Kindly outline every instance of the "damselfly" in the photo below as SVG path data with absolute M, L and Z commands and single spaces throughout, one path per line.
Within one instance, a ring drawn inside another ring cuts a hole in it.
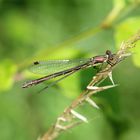
M 105 62 L 108 62 L 106 63 L 111 64 L 111 60 L 113 59 L 113 55 L 115 55 L 110 52 L 112 51 L 107 50 L 105 55 L 94 56 L 94 57 L 87 59 L 69 60 L 58 60 L 42 61 L 38 61 L 34 62 L 32 66 L 30 67 L 29 68 L 30 71 L 34 73 L 41 74 L 47 74 L 49 75 L 24 83 L 22 87 L 25 88 L 32 87 L 30 86 L 36 85 L 43 82 L 57 77 L 62 76 L 66 77 L 82 69 L 84 69 L 101 64 Z M 56 81 L 60 81 L 60 79 Z M 63 79 L 62 77 L 61 80 Z

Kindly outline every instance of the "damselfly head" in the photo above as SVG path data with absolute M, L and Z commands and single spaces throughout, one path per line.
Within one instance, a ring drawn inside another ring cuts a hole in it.
M 110 50 L 106 50 L 106 55 L 108 55 L 108 56 L 112 54 Z
M 106 51 L 106 55 L 107 55 L 109 60 L 113 60 L 113 56 L 114 56 L 110 50 L 108 50 Z

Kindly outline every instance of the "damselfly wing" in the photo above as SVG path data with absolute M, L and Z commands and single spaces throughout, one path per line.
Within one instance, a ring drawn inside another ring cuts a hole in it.
M 29 66 L 28 70 L 31 72 L 36 74 L 47 75 L 58 72 L 63 70 L 63 71 L 74 67 L 85 63 L 89 61 L 90 59 L 87 58 L 86 60 L 86 58 L 84 59 L 68 60 L 52 60 L 36 61 L 30 66 Z

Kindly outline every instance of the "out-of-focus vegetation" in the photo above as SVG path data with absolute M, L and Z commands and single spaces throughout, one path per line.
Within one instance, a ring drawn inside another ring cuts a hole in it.
M 91 79 L 94 73 L 92 68 L 78 73 L 62 81 L 41 94 L 36 94 L 40 89 L 45 86 L 45 83 L 35 87 L 26 89 L 22 89 L 21 86 L 25 80 L 39 77 L 28 72 L 26 68 L 30 62 L 42 59 L 72 59 L 86 57 L 91 57 L 95 55 L 104 54 L 105 50 L 109 49 L 115 52 L 118 48 L 123 40 L 127 39 L 140 29 L 140 0 L 102 0 L 104 1 L 96 0 L 25 0 L 1 0 L 0 3 L 0 83 L 0 140 L 34 140 L 44 133 L 55 120 L 57 117 L 71 101 L 77 97 L 86 86 Z M 140 61 L 140 43 L 137 43 L 137 47 L 132 50 L 135 53 L 131 57 L 119 65 L 114 71 L 113 75 L 115 83 L 119 83 L 119 86 L 101 93 L 98 93 L 94 99 L 101 109 L 102 110 L 93 110 L 89 105 L 85 105 L 81 111 L 85 113 L 91 121 L 90 123 L 81 125 L 62 135 L 57 139 L 62 140 L 86 140 L 105 140 L 133 140 L 131 139 L 139 140 L 140 136 L 139 132 L 140 128 L 140 113 L 139 109 L 140 89 L 139 83 L 140 83 L 139 73 Z M 105 81 L 104 84 L 112 84 L 108 81 Z

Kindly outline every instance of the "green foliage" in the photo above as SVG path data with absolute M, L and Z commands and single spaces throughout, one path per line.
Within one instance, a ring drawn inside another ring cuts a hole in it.
M 139 28 L 140 22 L 140 18 L 138 17 L 133 17 L 129 18 L 125 20 L 119 24 L 117 25 L 116 30 L 115 39 L 116 37 L 116 43 L 118 47 L 119 45 L 122 41 L 123 40 L 127 39 L 128 37 L 129 39 L 129 35 L 132 34 L 136 33 Z M 140 60 L 139 62 L 140 58 L 140 49 L 139 45 L 140 43 L 137 43 L 137 46 L 139 47 L 136 47 L 132 50 L 135 52 L 137 52 L 132 56 L 133 58 L 134 63 L 136 66 L 140 66 Z
M 1 77 L 0 78 L 0 90 L 2 91 L 11 89 L 13 85 L 14 81 L 14 76 L 17 70 L 17 68 L 15 64 L 12 64 L 14 63 L 10 60 L 6 59 L 2 61 L 1 60 L 0 67 L 0 73 Z

